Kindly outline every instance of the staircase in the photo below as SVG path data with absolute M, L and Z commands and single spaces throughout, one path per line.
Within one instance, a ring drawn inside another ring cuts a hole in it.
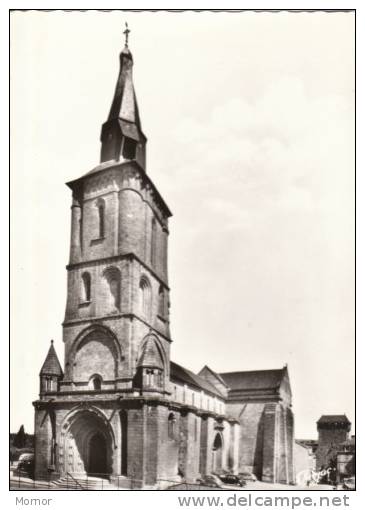
M 52 490 L 103 490 L 115 490 L 115 486 L 112 485 L 109 480 L 105 478 L 91 477 L 87 477 L 69 476 L 65 475 L 51 483 Z

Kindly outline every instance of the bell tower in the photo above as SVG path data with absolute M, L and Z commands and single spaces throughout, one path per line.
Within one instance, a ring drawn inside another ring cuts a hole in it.
M 86 388 L 97 378 L 102 389 L 134 391 L 136 382 L 143 380 L 135 375 L 148 345 L 149 359 L 155 353 L 155 369 L 161 372 L 156 391 L 164 391 L 169 373 L 170 334 L 169 329 L 169 290 L 167 276 L 168 219 L 171 213 L 151 180 L 146 174 L 145 163 L 146 138 L 142 131 L 132 76 L 133 60 L 126 37 L 126 44 L 120 55 L 120 69 L 109 115 L 101 130 L 101 163 L 85 175 L 66 184 L 72 189 L 70 258 L 68 267 L 68 288 L 64 330 L 65 354 L 65 374 L 62 386 Z
M 41 370 L 39 399 L 35 402 L 35 465 L 36 477 L 48 476 L 51 470 L 55 477 L 67 474 L 101 473 L 116 477 L 133 477 L 151 484 L 156 478 L 157 468 L 147 469 L 158 456 L 157 425 L 166 418 L 171 395 L 170 386 L 170 349 L 168 263 L 168 223 L 171 212 L 146 171 L 145 159 L 146 139 L 142 129 L 132 77 L 133 57 L 128 45 L 129 30 L 127 27 L 125 45 L 119 56 L 120 68 L 109 114 L 101 130 L 101 162 L 90 171 L 66 184 L 72 192 L 70 249 L 67 270 L 67 301 L 63 325 L 64 365 L 62 369 L 52 344 Z M 99 457 L 93 455 L 97 449 Z

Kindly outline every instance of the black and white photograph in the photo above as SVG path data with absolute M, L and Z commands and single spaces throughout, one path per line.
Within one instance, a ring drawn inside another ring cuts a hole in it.
M 356 489 L 355 367 L 355 10 L 174 10 L 13 10 L 10 14 L 10 491 L 117 491 L 122 506 L 122 491 L 240 491 L 331 491 L 331 498 Z

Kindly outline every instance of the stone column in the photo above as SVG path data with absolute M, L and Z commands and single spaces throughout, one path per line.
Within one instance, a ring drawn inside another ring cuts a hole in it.
M 277 474 L 277 481 L 284 484 L 289 482 L 288 463 L 287 425 L 286 418 L 286 409 L 282 405 L 278 405 L 278 426 L 279 438 L 277 446 L 278 452 L 277 461 L 278 459 Z
M 140 408 L 132 409 L 128 411 L 128 458 L 127 477 L 133 479 L 135 486 L 140 485 L 144 480 L 144 463 L 145 441 L 146 434 L 145 419 L 145 405 Z
M 81 258 L 82 250 L 82 211 L 80 203 L 78 199 L 73 193 L 73 197 L 71 209 L 71 231 L 70 254 L 70 264 L 80 262 Z
M 296 475 L 295 471 L 294 458 L 294 418 L 292 410 L 289 408 L 286 409 L 287 419 L 287 431 L 288 453 L 288 459 L 289 483 L 295 483 Z
M 52 429 L 49 416 L 46 410 L 36 406 L 35 413 L 35 424 L 34 428 L 35 434 L 35 479 L 46 479 L 49 474 L 48 469 L 50 465 L 51 461 L 52 437 Z
M 276 472 L 277 440 L 277 413 L 276 404 L 266 404 L 264 412 L 264 420 L 263 459 L 262 480 L 268 482 L 276 482 Z
M 207 452 L 208 446 L 208 416 L 202 416 L 201 421 L 200 444 L 200 454 L 199 470 L 201 475 L 207 474 L 208 470 L 207 462 L 208 450 Z
M 144 480 L 147 485 L 153 485 L 157 482 L 159 449 L 160 448 L 159 441 L 159 406 L 148 404 L 144 406 L 145 410 L 144 450 L 145 459 L 144 466 Z

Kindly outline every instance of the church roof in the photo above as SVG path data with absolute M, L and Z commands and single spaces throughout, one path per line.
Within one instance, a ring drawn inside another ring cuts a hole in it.
M 221 384 L 227 388 L 229 387 L 222 377 L 221 376 L 221 375 L 216 372 L 207 365 L 206 364 L 200 372 L 201 374 L 204 370 L 210 372 L 212 376 L 216 378 Z
M 331 424 L 338 423 L 349 424 L 351 423 L 345 414 L 341 415 L 322 415 L 318 421 L 317 420 L 317 424 Z
M 220 373 L 220 375 L 231 390 L 258 390 L 275 389 L 279 388 L 283 379 L 286 368 L 286 367 L 280 369 L 264 370 L 248 371 L 234 372 Z
M 207 392 L 215 395 L 223 399 L 223 396 L 217 388 L 213 385 L 201 377 L 195 374 L 191 371 L 171 361 L 170 364 L 170 372 L 171 378 L 179 381 L 186 384 Z
M 40 375 L 51 375 L 62 376 L 63 372 L 59 361 L 53 344 L 53 340 L 51 340 L 51 345 L 49 349 L 45 360 L 40 371 Z

